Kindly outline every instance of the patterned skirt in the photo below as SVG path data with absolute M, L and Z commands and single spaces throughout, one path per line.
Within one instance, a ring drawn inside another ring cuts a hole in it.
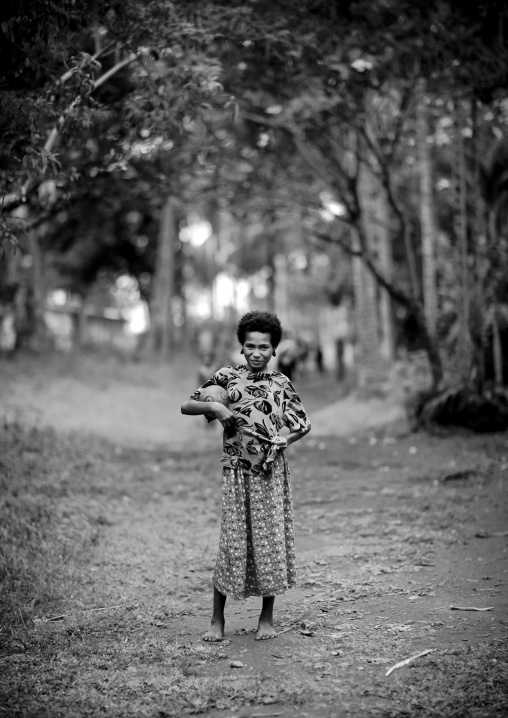
M 296 585 L 292 495 L 289 470 L 286 458 L 282 455 L 274 461 L 269 472 L 262 475 L 249 474 L 239 468 L 224 468 L 222 479 L 222 512 L 220 540 L 214 575 L 214 585 L 222 594 L 238 599 L 254 596 L 272 596 L 283 593 Z

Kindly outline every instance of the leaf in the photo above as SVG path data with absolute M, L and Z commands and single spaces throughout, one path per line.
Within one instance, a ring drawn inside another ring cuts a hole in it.
M 256 409 L 257 409 L 266 415 L 271 413 L 272 411 L 272 406 L 268 401 L 264 400 L 259 400 L 254 402 L 254 405 Z
M 232 403 L 235 403 L 239 401 L 241 397 L 241 393 L 239 390 L 235 389 L 231 392 L 231 394 L 230 398 Z
M 269 432 L 267 428 L 264 424 L 260 424 L 259 422 L 254 422 L 254 427 L 257 432 L 263 436 L 267 438 L 270 438 Z
M 236 412 L 250 417 L 251 416 L 252 410 L 250 407 L 242 407 L 244 408 L 237 409 Z
M 246 393 L 250 394 L 256 398 L 266 399 L 268 395 L 267 391 L 259 387 L 253 386 L 249 386 L 245 388 Z

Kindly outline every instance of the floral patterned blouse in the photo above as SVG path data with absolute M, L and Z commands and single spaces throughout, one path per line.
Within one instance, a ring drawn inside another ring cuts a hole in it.
M 229 408 L 236 416 L 238 425 L 252 429 L 260 435 L 271 438 L 279 434 L 280 429 L 285 426 L 291 431 L 306 431 L 310 429 L 310 422 L 299 397 L 292 384 L 286 376 L 277 371 L 259 372 L 251 372 L 245 364 L 233 367 L 229 366 L 220 369 L 207 381 L 191 395 L 192 399 L 199 400 L 201 390 L 215 384 L 227 390 L 229 401 Z M 263 473 L 263 468 L 270 445 L 254 437 L 238 432 L 230 436 L 225 432 L 221 463 L 230 468 L 240 468 L 254 474 Z

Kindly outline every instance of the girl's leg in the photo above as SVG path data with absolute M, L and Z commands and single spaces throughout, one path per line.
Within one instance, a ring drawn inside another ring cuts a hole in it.
M 255 639 L 258 640 L 262 640 L 276 637 L 277 633 L 273 627 L 273 609 L 275 596 L 269 596 L 267 597 L 263 597 L 262 609 L 259 620 L 258 629 Z
M 203 635 L 203 640 L 213 642 L 222 641 L 224 636 L 224 627 L 225 623 L 224 614 L 224 609 L 226 601 L 226 596 L 219 592 L 217 588 L 214 587 L 213 602 L 213 612 L 210 629 Z

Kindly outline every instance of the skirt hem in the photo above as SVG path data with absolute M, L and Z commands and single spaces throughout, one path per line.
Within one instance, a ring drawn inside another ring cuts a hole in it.
M 243 600 L 252 597 L 258 597 L 263 598 L 267 597 L 283 595 L 287 593 L 290 589 L 296 588 L 296 582 L 282 589 L 277 589 L 273 591 L 265 593 L 257 593 L 247 592 L 243 594 L 236 594 L 232 592 L 228 592 L 219 586 L 214 582 L 214 586 L 221 594 L 234 600 Z

